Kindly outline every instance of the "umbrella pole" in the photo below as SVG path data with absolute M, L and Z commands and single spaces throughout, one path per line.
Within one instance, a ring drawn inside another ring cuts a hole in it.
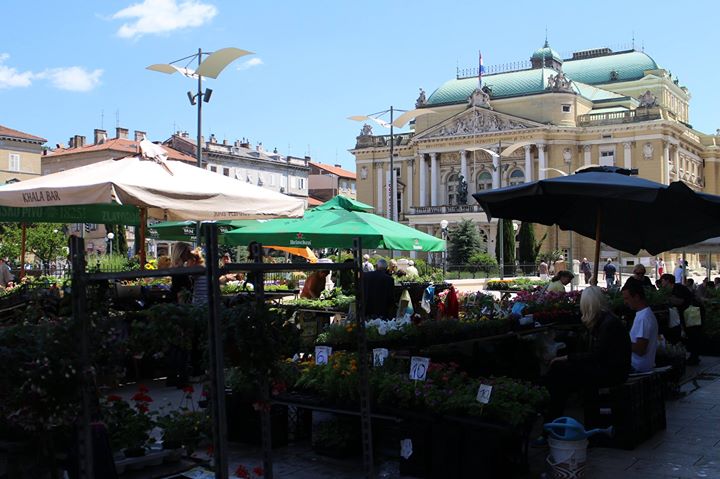
M 146 251 L 145 238 L 146 234 L 147 214 L 147 208 L 141 208 L 140 213 L 139 242 L 140 242 L 138 251 L 140 256 L 140 269 L 143 270 L 145 269 L 146 259 Z
M 600 209 L 598 209 L 596 219 L 595 246 L 593 277 L 591 281 L 591 285 L 598 285 L 598 276 L 600 256 L 601 232 L 601 220 L 602 214 Z
M 25 264 L 26 246 L 27 234 L 26 227 L 26 223 L 21 223 L 21 249 L 20 266 L 20 270 L 18 276 L 22 280 L 25 275 Z

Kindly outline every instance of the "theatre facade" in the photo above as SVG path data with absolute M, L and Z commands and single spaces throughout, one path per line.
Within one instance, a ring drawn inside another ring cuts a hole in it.
M 547 43 L 527 61 L 483 73 L 480 81 L 477 70 L 457 72 L 456 77 L 439 86 L 427 98 L 422 89 L 415 107 L 433 111 L 415 118 L 410 133 L 394 134 L 393 165 L 395 172 L 395 219 L 430 234 L 439 235 L 440 220 L 456 222 L 463 218 L 472 219 L 487 242 L 488 250 L 494 253 L 497 219 L 489 220 L 472 197 L 472 193 L 566 174 L 588 165 L 611 165 L 636 169 L 641 177 L 663 183 L 681 180 L 695 190 L 719 194 L 718 161 L 720 157 L 720 135 L 699 132 L 692 128 L 689 107 L 691 93 L 670 72 L 660 66 L 646 52 L 634 50 L 615 51 L 605 48 L 572 53 L 571 58 L 563 59 Z M 375 205 L 376 213 L 388 216 L 392 208 L 390 197 L 390 137 L 386 131 L 375 135 L 371 126 L 364 125 L 352 151 L 356 160 L 358 200 Z M 550 227 L 542 250 L 568 250 L 570 234 Z M 591 257 L 595 243 L 578 235 L 573 235 L 573 258 Z M 603 247 L 603 256 L 623 254 Z M 648 261 L 646 252 L 629 261 Z M 668 229 L 674 228 L 673 219 L 668 218 Z M 543 234 L 545 227 L 539 227 L 537 233 Z

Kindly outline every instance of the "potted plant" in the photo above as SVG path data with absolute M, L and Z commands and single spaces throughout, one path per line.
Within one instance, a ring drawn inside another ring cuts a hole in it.
M 195 451 L 202 440 L 207 434 L 209 426 L 209 416 L 207 411 L 203 410 L 192 411 L 186 408 L 182 408 L 179 410 L 174 410 L 165 415 L 161 416 L 157 419 L 157 424 L 162 430 L 162 444 L 164 449 L 178 449 L 185 446 L 187 456 L 190 455 Z
M 156 426 L 148 405 L 153 400 L 147 393 L 148 389 L 141 385 L 138 390 L 133 396 L 134 406 L 117 395 L 108 395 L 101 403 L 101 410 L 102 418 L 107 427 L 112 449 L 117 452 L 122 451 L 125 457 L 136 457 L 145 455 L 146 447 L 154 441 L 149 432 Z

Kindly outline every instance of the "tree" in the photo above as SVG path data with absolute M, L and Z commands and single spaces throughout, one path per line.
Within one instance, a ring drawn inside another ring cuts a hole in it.
M 504 276 L 513 276 L 515 271 L 515 235 L 512 220 L 502 220 L 503 240 L 503 250 L 504 256 L 503 260 L 504 264 Z M 500 264 L 500 228 L 498 228 L 496 236 L 496 256 Z
M 21 249 L 21 226 L 17 223 L 2 223 L 0 226 L 0 257 L 15 260 L 20 257 Z
M 449 246 L 449 262 L 452 264 L 467 264 L 471 256 L 481 250 L 482 244 L 477 228 L 471 219 L 462 219 L 461 221 L 450 228 L 448 240 Z
M 112 253 L 126 257 L 127 255 L 128 248 L 126 236 L 126 229 L 124 225 L 116 225 L 106 224 L 105 228 L 108 233 L 112 232 L 114 236 L 112 244 Z
M 27 226 L 27 250 L 35 255 L 43 264 L 48 265 L 49 262 L 55 260 L 64 253 L 64 249 L 67 245 L 67 239 L 65 235 L 63 224 L 55 223 L 39 223 Z
M 519 236 L 518 259 L 523 268 L 523 271 L 527 274 L 535 270 L 534 266 L 537 260 L 540 248 L 547 235 L 547 233 L 538 241 L 535 240 L 534 225 L 531 223 L 523 222 L 519 230 Z

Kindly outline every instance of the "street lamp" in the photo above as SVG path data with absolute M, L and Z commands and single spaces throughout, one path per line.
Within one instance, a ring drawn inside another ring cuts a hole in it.
M 197 105 L 197 166 L 202 169 L 202 102 L 209 102 L 213 90 L 207 89 L 202 93 L 202 78 L 207 77 L 216 79 L 223 69 L 233 61 L 240 57 L 254 53 L 246 50 L 230 47 L 213 52 L 204 52 L 199 48 L 197 53 L 166 64 L 154 64 L 147 67 L 147 69 L 168 74 L 180 73 L 189 78 L 197 79 L 197 93 L 188 91 L 187 96 L 192 106 Z M 196 57 L 198 67 L 195 71 L 187 67 Z M 186 61 L 185 66 L 178 66 L 173 64 Z M 203 55 L 207 56 L 203 61 Z
M 387 218 L 397 222 L 397 214 L 395 186 L 394 153 L 394 127 L 402 128 L 409 121 L 419 116 L 430 113 L 435 113 L 430 109 L 399 110 L 391 106 L 390 109 L 368 115 L 357 115 L 348 117 L 348 119 L 356 121 L 372 121 L 386 128 L 390 128 L 390 188 L 389 192 L 390 198 L 390 210 Z M 380 118 L 389 112 L 390 118 L 389 123 Z M 394 112 L 403 112 L 398 118 L 394 119 Z
M 440 223 L 442 238 L 445 242 L 445 248 L 442 253 L 443 261 L 443 280 L 446 274 L 447 268 L 447 247 L 448 225 L 448 221 L 444 219 L 440 221 Z
M 106 236 L 109 243 L 109 252 L 111 256 L 113 252 L 113 242 L 114 236 L 115 236 L 113 232 L 108 232 Z

